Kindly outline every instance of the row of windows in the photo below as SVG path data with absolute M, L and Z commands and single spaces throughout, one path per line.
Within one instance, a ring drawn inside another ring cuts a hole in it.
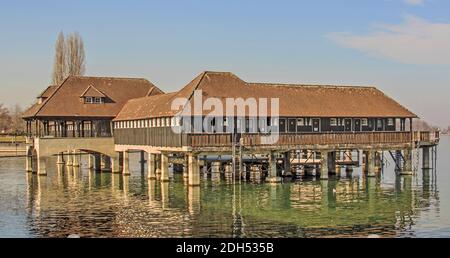
M 104 103 L 104 98 L 100 97 L 85 97 L 84 100 L 85 98 L 85 103 L 88 104 L 100 104 Z
M 114 128 L 117 129 L 141 128 L 162 127 L 179 126 L 180 122 L 178 117 L 174 117 L 170 118 L 168 117 L 164 117 L 166 118 L 156 118 L 141 120 L 126 121 L 122 121 L 114 122 Z
M 344 120 L 346 119 L 338 118 L 331 118 L 330 121 L 330 125 L 333 126 L 344 126 Z M 365 118 L 361 118 L 363 119 L 360 119 L 362 127 L 363 126 L 369 126 L 369 119 Z M 390 126 L 394 126 L 395 122 L 394 118 L 388 118 L 387 121 L 387 125 Z M 377 127 L 382 127 L 383 125 L 383 120 L 379 119 L 377 119 Z

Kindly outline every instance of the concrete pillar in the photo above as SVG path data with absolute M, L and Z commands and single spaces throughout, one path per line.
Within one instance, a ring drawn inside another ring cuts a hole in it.
M 292 176 L 291 169 L 291 163 L 290 156 L 291 152 L 285 152 L 283 156 L 284 173 L 284 176 L 288 177 Z
M 80 163 L 78 151 L 74 150 L 72 153 L 72 163 L 73 167 L 80 167 Z
M 62 152 L 58 154 L 57 157 L 57 164 L 59 165 L 63 165 L 65 164 L 64 159 L 64 152 L 63 154 Z
M 183 166 L 183 177 L 184 179 L 188 179 L 189 177 L 189 172 L 188 174 L 189 168 L 189 164 L 187 155 L 185 155 Z M 205 167 L 204 165 L 203 167 Z
M 199 170 L 198 157 L 195 155 L 190 153 L 188 156 L 188 168 L 189 178 L 188 182 L 189 186 L 199 186 L 200 184 L 200 175 Z
M 431 168 L 430 165 L 430 147 L 426 147 L 422 148 L 422 167 L 423 169 L 427 169 Z
M 231 163 L 226 163 L 228 164 L 225 164 L 224 168 L 224 172 L 226 177 L 232 177 L 233 173 L 233 167 Z
M 159 154 L 155 156 L 156 171 L 155 171 L 158 179 L 161 175 L 161 154 Z
M 412 165 L 412 150 L 410 149 L 405 149 L 404 152 L 404 164 L 403 169 L 401 173 L 401 175 L 411 175 L 413 174 Z
M 140 151 L 140 161 L 141 173 L 144 173 L 145 169 L 145 153 L 144 151 Z
M 161 156 L 161 181 L 164 182 L 168 182 L 169 180 L 169 158 L 167 153 L 162 153 Z
M 375 151 L 371 150 L 366 152 L 367 154 L 366 158 L 367 174 L 368 177 L 374 177 L 376 176 L 375 171 L 376 170 L 375 163 Z
M 67 154 L 66 158 L 67 156 L 67 161 L 66 166 L 70 166 L 69 167 L 73 165 L 72 154 L 73 153 L 69 150 L 68 149 Z
M 47 175 L 46 166 L 46 158 L 44 157 L 42 157 L 38 155 L 37 160 L 37 171 L 38 175 L 43 175 L 43 176 Z
M 328 166 L 329 164 L 329 152 L 327 151 L 322 151 L 321 154 L 321 160 L 320 175 L 320 179 L 323 180 L 328 180 L 328 176 L 329 170 Z
M 120 161 L 120 156 L 118 152 L 116 152 L 114 156 L 110 157 L 111 168 L 111 172 L 114 173 L 119 173 L 121 172 Z
M 129 153 L 128 151 L 124 151 L 123 154 L 123 172 L 122 170 L 123 175 L 130 175 L 129 164 Z
M 368 161 L 368 155 L 369 155 L 367 151 L 363 151 L 363 163 L 362 167 L 363 173 L 368 173 L 368 164 L 367 159 Z
M 156 179 L 156 155 L 152 153 L 148 153 L 148 173 L 147 177 L 152 180 Z
M 278 177 L 277 174 L 277 153 L 273 151 L 269 154 L 268 178 L 267 176 L 266 180 L 267 182 L 272 183 L 281 183 L 282 181 L 281 177 Z

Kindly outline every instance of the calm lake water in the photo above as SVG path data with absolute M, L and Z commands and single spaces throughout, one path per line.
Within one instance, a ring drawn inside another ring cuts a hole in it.
M 80 170 L 58 171 L 56 165 L 50 166 L 49 175 L 45 177 L 24 173 L 24 158 L 0 158 L 0 237 L 66 237 L 71 234 L 77 234 L 83 237 L 366 237 L 374 234 L 384 237 L 450 237 L 450 138 L 443 136 L 438 149 L 437 171 L 419 172 L 414 176 L 395 177 L 392 159 L 380 178 L 365 178 L 357 169 L 349 177 L 343 169 L 341 178 L 324 181 L 312 179 L 303 179 L 274 186 L 249 182 L 236 185 L 231 184 L 224 180 L 219 181 L 203 180 L 202 186 L 189 191 L 180 174 L 175 174 L 171 182 L 163 184 L 147 180 L 146 174 L 141 174 L 136 155 L 131 156 L 131 162 L 135 164 L 129 177 L 107 173 L 92 173 L 83 166 Z

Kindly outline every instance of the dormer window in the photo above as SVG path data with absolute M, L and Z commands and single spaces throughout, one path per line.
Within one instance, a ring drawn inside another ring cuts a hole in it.
M 96 88 L 92 85 L 91 85 L 87 87 L 87 88 L 80 97 L 84 99 L 84 103 L 87 104 L 101 104 L 105 103 L 106 97 L 106 95 L 102 92 Z
M 105 98 L 99 97 L 84 97 L 85 101 L 85 104 L 101 104 L 105 102 L 104 99 Z

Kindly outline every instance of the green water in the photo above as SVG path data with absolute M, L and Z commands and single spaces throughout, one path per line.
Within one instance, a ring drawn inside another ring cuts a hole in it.
M 51 166 L 47 178 L 24 173 L 24 158 L 0 159 L 0 237 L 66 237 L 71 234 L 77 234 L 83 237 L 366 237 L 373 234 L 382 237 L 450 237 L 450 162 L 447 158 L 450 154 L 450 138 L 444 136 L 438 149 L 437 171 L 419 172 L 413 176 L 395 177 L 392 161 L 379 178 L 366 178 L 357 170 L 348 176 L 343 169 L 341 178 L 331 178 L 327 181 L 311 179 L 288 181 L 276 186 L 248 182 L 234 185 L 222 178 L 221 182 L 203 178 L 201 188 L 190 188 L 185 185 L 181 176 L 176 173 L 168 184 L 147 180 L 146 174 L 140 174 L 137 155 L 131 156 L 132 172 L 130 177 L 91 172 L 84 167 L 78 170 L 58 170 L 56 165 Z

